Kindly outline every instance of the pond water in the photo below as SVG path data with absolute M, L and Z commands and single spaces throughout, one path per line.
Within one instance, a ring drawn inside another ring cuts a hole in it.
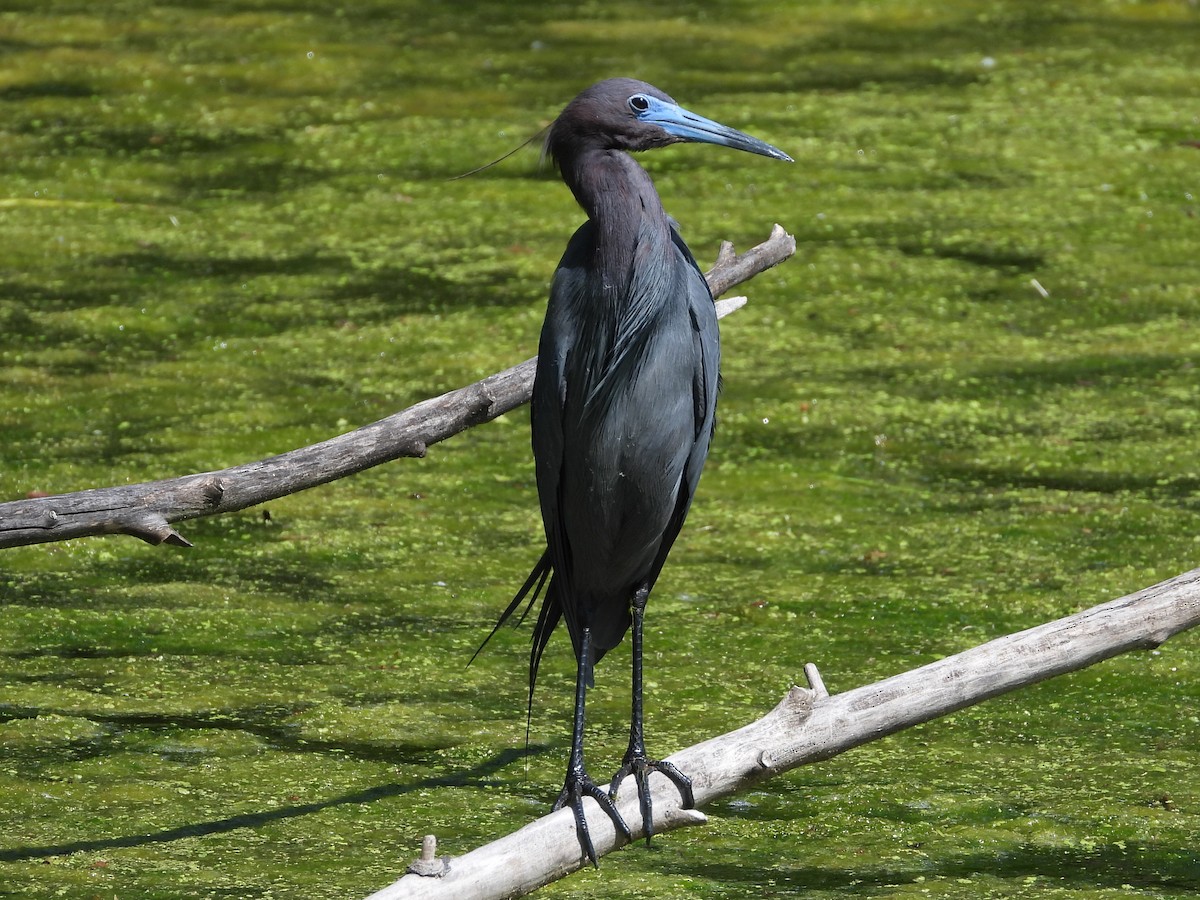
M 534 352 L 550 274 L 582 213 L 532 148 L 466 180 L 448 180 L 517 147 L 592 80 L 624 73 L 655 83 L 698 112 L 752 132 L 795 156 L 793 167 L 709 147 L 677 146 L 642 158 L 703 266 L 726 238 L 746 248 L 780 222 L 799 240 L 796 257 L 745 286 L 750 304 L 723 324 L 725 382 L 717 440 L 694 507 L 647 614 L 648 736 L 662 754 L 758 718 L 816 661 L 832 691 L 848 689 L 1158 582 L 1200 562 L 1200 238 L 1195 61 L 1200 15 L 1186 3 L 445 3 L 211 1 L 180 5 L 16 0 L 0 11 L 0 135 L 6 174 L 0 193 L 0 500 L 147 480 L 243 463 L 329 437 L 523 360 Z M 0 564 L 0 894 L 36 897 L 358 897 L 395 879 L 432 831 L 443 853 L 460 854 L 543 813 L 562 786 L 574 664 L 561 634 L 548 650 L 524 757 L 527 630 L 504 630 L 471 668 L 465 664 L 537 556 L 540 530 L 524 409 L 400 462 L 239 514 L 179 524 L 194 549 L 150 547 L 120 536 L 3 551 Z M 1169 897 L 1200 890 L 1200 643 L 1193 634 L 976 707 L 772 781 L 708 810 L 712 824 L 625 850 L 545 891 L 551 897 Z M 599 667 L 588 742 L 597 773 L 615 767 L 625 746 L 627 649 Z

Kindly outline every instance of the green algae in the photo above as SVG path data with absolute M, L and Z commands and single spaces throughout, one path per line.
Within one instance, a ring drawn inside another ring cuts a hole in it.
M 1008 3 L 616 4 L 280 3 L 233 0 L 176 6 L 11 2 L 0 15 L 0 142 L 8 165 L 0 208 L 1 497 L 139 481 L 245 462 L 344 431 L 533 355 L 548 276 L 581 214 L 531 151 L 464 181 L 446 181 L 520 144 L 587 82 L 615 73 L 646 77 L 702 113 L 758 134 L 797 157 L 792 168 L 693 146 L 644 158 L 702 263 L 726 237 L 745 247 L 779 220 L 799 239 L 797 257 L 746 286 L 752 302 L 723 325 L 726 383 L 710 468 L 647 620 L 650 741 L 667 751 L 756 718 L 815 660 L 832 690 L 847 689 L 1155 582 L 1196 565 L 1200 358 L 1193 10 L 1171 2 Z M 522 759 L 526 632 L 504 632 L 469 669 L 466 662 L 532 561 L 540 528 L 523 412 L 404 461 L 240 514 L 182 524 L 190 551 L 106 538 L 6 551 L 0 561 L 0 891 L 14 896 L 307 897 L 363 895 L 397 877 L 427 831 L 458 854 L 540 814 L 558 792 L 568 730 L 572 662 L 559 641 L 545 659 L 528 760 Z M 547 890 L 549 896 L 1167 897 L 1200 889 L 1196 638 L 1188 637 L 961 712 L 715 804 L 709 828 L 668 835 Z M 588 750 L 601 772 L 624 750 L 626 651 L 617 650 L 597 680 Z

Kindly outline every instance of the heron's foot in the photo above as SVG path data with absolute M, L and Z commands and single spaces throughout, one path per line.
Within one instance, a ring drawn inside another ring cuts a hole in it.
M 612 780 L 608 795 L 615 800 L 620 783 L 631 773 L 634 777 L 637 788 L 644 833 L 648 845 L 653 834 L 652 802 L 648 782 L 649 772 L 657 772 L 668 778 L 679 790 L 684 808 L 695 808 L 692 780 L 671 763 L 648 758 L 643 750 L 637 751 L 632 748 L 626 754 L 623 764 Z
M 595 783 L 586 772 L 581 769 L 568 773 L 565 785 L 554 805 L 554 811 L 569 805 L 574 814 L 577 834 L 581 848 L 594 867 L 598 867 L 598 858 L 592 841 L 583 807 L 583 799 L 588 796 L 594 798 L 605 813 L 609 816 L 618 832 L 624 835 L 626 841 L 632 841 L 631 831 L 616 807 L 609 793 Z

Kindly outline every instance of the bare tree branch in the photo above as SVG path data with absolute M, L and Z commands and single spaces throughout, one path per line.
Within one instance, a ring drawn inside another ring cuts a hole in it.
M 191 546 L 171 525 L 180 520 L 235 511 L 325 483 L 401 457 L 424 457 L 428 446 L 501 415 L 530 400 L 536 358 L 474 383 L 423 402 L 379 421 L 331 439 L 270 458 L 217 471 L 157 481 L 0 503 L 0 548 L 56 541 L 84 536 L 119 533 L 132 535 L 148 542 Z M 766 241 L 739 256 L 728 242 L 723 244 L 715 267 L 705 276 L 715 297 L 793 255 L 796 241 L 777 224 Z M 744 297 L 718 303 L 718 315 L 725 315 L 744 305 Z
M 1154 648 L 1174 635 L 1200 624 L 1200 567 L 1130 595 L 1025 631 L 1002 637 L 966 651 L 876 683 L 831 696 L 826 692 L 814 665 L 805 666 L 811 689 L 794 687 L 768 715 L 740 729 L 687 748 L 668 758 L 692 779 L 697 807 L 802 765 L 827 759 L 847 750 L 1010 691 L 1087 666 L 1130 650 Z M 572 811 L 563 808 L 462 857 L 425 861 L 410 870 L 440 873 L 440 878 L 411 873 L 371 895 L 370 900 L 399 900 L 416 897 L 485 900 L 522 896 L 588 864 L 579 849 Z M 678 790 L 664 778 L 655 778 L 652 793 L 656 833 L 706 822 L 703 812 L 681 809 Z M 584 803 L 596 854 L 603 855 L 620 846 L 611 820 L 590 797 Z M 637 793 L 629 779 L 622 786 L 617 805 L 637 840 L 642 835 Z

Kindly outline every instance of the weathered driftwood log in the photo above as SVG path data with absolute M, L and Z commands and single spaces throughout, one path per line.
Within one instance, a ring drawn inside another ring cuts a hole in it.
M 530 400 L 536 359 L 532 359 L 475 383 L 428 400 L 352 432 L 310 446 L 259 461 L 216 471 L 144 483 L 0 503 L 0 548 L 114 533 L 133 535 L 148 542 L 191 546 L 171 525 L 180 520 L 235 511 L 325 483 L 401 457 L 423 457 L 428 446 L 494 418 Z M 714 269 L 705 276 L 715 297 L 788 258 L 795 252 L 795 240 L 777 224 L 766 241 L 738 256 L 729 242 L 723 244 Z M 718 315 L 725 315 L 744 305 L 744 297 L 718 302 Z
M 1076 670 L 1130 650 L 1154 648 L 1170 637 L 1200 624 L 1200 568 L 1144 590 L 1043 625 L 997 639 L 958 654 L 871 685 L 832 695 L 827 693 L 814 666 L 805 666 L 811 688 L 794 687 L 770 713 L 752 724 L 680 751 L 668 759 L 692 777 L 697 807 L 802 765 L 827 759 L 852 748 L 1021 687 Z M 588 864 L 581 854 L 571 810 L 562 809 L 463 856 L 430 860 L 409 870 L 435 875 L 408 874 L 370 896 L 369 900 L 398 900 L 415 897 L 478 900 L 523 896 Z M 656 833 L 706 822 L 703 812 L 681 809 L 677 788 L 655 775 L 652 793 Z M 619 844 L 610 818 L 590 798 L 584 801 L 596 854 L 605 855 Z M 637 840 L 642 834 L 636 792 L 628 779 L 620 791 L 618 806 Z

